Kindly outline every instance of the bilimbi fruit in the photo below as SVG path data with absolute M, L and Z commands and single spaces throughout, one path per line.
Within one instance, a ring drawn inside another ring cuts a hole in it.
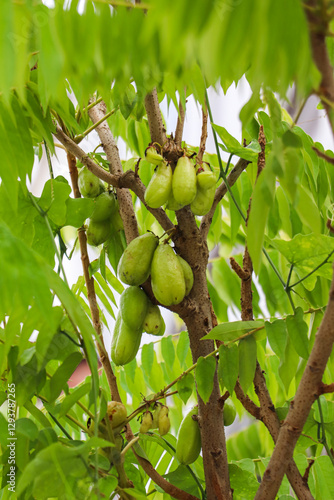
M 158 153 L 154 146 L 148 146 L 145 151 L 145 159 L 149 162 L 155 165 L 159 165 L 164 159 L 161 154 Z
M 135 357 L 139 349 L 141 340 L 142 332 L 142 328 L 134 329 L 129 326 L 119 313 L 116 319 L 111 345 L 111 360 L 117 365 L 124 365 L 132 361 Z
M 196 173 L 195 167 L 191 160 L 186 156 L 182 156 L 178 161 L 174 170 L 173 175 L 172 184 L 173 196 L 176 202 L 184 206 L 190 204 L 194 199 L 196 195 L 197 190 L 197 186 Z
M 150 274 L 151 268 L 151 264 L 154 252 L 159 242 L 159 238 L 152 233 L 147 233 L 132 240 L 123 253 L 118 265 L 117 273 L 120 279 L 123 282 L 130 285 L 139 286 L 147 280 Z
M 141 433 L 145 433 L 149 431 L 152 427 L 153 423 L 153 417 L 151 412 L 150 411 L 146 411 L 143 415 L 139 431 Z
M 112 402 L 108 402 L 107 409 L 107 415 L 111 424 L 112 428 L 116 428 L 125 423 L 125 421 L 127 417 L 127 411 L 124 405 L 121 403 L 117 401 L 110 401 Z
M 201 440 L 200 429 L 196 418 L 198 414 L 198 408 L 196 407 L 189 412 L 184 418 L 181 423 L 178 434 L 177 438 L 176 451 L 176 457 L 180 463 L 184 465 L 188 465 L 196 461 L 200 453 L 201 447 Z
M 104 188 L 103 184 L 98 177 L 95 176 L 92 172 L 88 170 L 85 166 L 80 169 L 78 176 L 78 187 L 80 192 L 83 197 L 92 198 L 96 197 L 103 192 Z
M 180 303 L 184 298 L 186 291 L 185 281 L 182 267 L 176 255 L 171 247 L 167 244 L 162 244 L 157 247 L 153 256 L 151 268 L 151 278 L 152 290 L 157 300 L 162 304 L 166 306 L 169 306 Z
M 155 209 L 160 207 L 165 204 L 168 200 L 172 189 L 172 170 L 170 165 L 163 161 L 157 166 L 153 175 L 145 192 L 144 198 L 148 206 Z

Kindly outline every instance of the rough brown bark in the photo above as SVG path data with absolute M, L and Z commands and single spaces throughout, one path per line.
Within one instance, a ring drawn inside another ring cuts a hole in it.
M 200 339 L 212 329 L 212 311 L 210 298 L 208 293 L 206 277 L 206 270 L 208 259 L 208 250 L 206 242 L 201 236 L 192 213 L 188 207 L 177 212 L 179 232 L 176 238 L 175 243 L 177 250 L 187 261 L 193 269 L 194 277 L 194 284 L 185 307 L 179 311 L 179 315 L 185 322 L 188 330 L 193 360 L 194 364 L 200 356 L 205 356 L 214 350 L 214 343 L 210 340 L 204 341 Z M 202 449 L 207 496 L 207 500 L 232 500 L 232 493 L 229 482 L 228 465 L 224 427 L 218 423 L 223 421 L 222 414 L 222 408 L 219 402 L 220 395 L 217 372 L 214 379 L 214 387 L 208 403 L 204 404 L 198 395 L 199 411 L 199 423 L 201 431 Z
M 116 192 L 119 203 L 121 217 L 123 221 L 125 235 L 128 243 L 133 239 L 139 235 L 136 217 L 134 211 L 131 194 L 128 189 L 124 189 L 116 188 Z M 96 129 L 107 157 L 109 164 L 110 172 L 115 175 L 120 176 L 123 174 L 123 170 L 117 145 L 109 127 L 107 121 L 103 121 Z M 102 102 L 93 107 L 89 111 L 89 115 L 93 123 L 96 123 L 104 117 L 106 113 L 106 107 L 103 101 Z
M 157 90 L 153 89 L 145 98 L 145 107 L 147 114 L 150 131 L 151 138 L 152 142 L 157 142 L 162 146 L 166 141 L 166 131 L 164 127 L 158 101 Z
M 326 36 L 330 31 L 329 23 L 331 19 L 326 10 L 325 3 L 321 4 L 318 0 L 307 0 L 304 4 L 305 13 L 309 24 L 309 33 L 313 59 L 321 75 L 321 82 L 318 90 L 318 94 L 327 112 L 332 130 L 334 135 L 334 82 L 333 69 L 331 65 L 326 44 Z

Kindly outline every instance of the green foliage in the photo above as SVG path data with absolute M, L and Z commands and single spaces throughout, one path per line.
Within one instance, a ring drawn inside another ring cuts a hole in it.
M 21 498 L 101 498 L 120 494 L 119 464 L 135 487 L 123 489 L 137 498 L 168 499 L 172 498 L 144 473 L 135 454 L 127 449 L 123 429 L 116 431 L 113 444 L 105 417 L 111 390 L 105 372 L 99 369 L 96 345 L 100 340 L 91 320 L 92 293 L 81 272 L 68 284 L 65 269 L 79 269 L 80 258 L 73 235 L 82 230 L 94 210 L 94 199 L 74 198 L 66 169 L 53 167 L 53 155 L 44 173 L 38 164 L 44 151 L 48 158 L 59 151 L 55 138 L 56 122 L 73 142 L 79 143 L 91 126 L 88 110 L 92 96 L 105 100 L 110 131 L 125 142 L 129 159 L 122 161 L 124 171 L 138 169 L 140 179 L 147 188 L 154 172 L 144 155 L 151 138 L 145 103 L 145 94 L 157 87 L 159 101 L 185 108 L 191 98 L 203 107 L 209 86 L 225 91 L 245 77 L 253 93 L 241 110 L 242 137 L 231 136 L 229 126 L 211 125 L 217 136 L 217 151 L 205 153 L 219 185 L 241 158 L 249 163 L 212 215 L 207 241 L 212 256 L 207 267 L 207 286 L 218 325 L 209 331 L 205 322 L 190 344 L 188 332 L 168 326 L 165 337 L 145 337 L 136 358 L 123 366 L 111 366 L 134 433 L 137 437 L 143 412 L 156 410 L 161 402 L 169 408 L 171 431 L 162 438 L 154 428 L 141 435 L 133 446 L 138 456 L 147 457 L 158 473 L 174 485 L 202 500 L 206 498 L 205 473 L 201 454 L 190 466 L 180 465 L 175 455 L 179 423 L 200 397 L 206 403 L 210 400 L 217 368 L 221 393 L 228 391 L 239 416 L 227 438 L 230 482 L 236 500 L 253 499 L 275 445 L 263 423 L 250 419 L 234 391 L 237 380 L 247 397 L 259 404 L 253 382 L 256 366 L 259 362 L 280 422 L 285 419 L 306 365 L 327 303 L 334 256 L 334 238 L 326 222 L 333 219 L 334 167 L 320 155 L 334 156 L 295 124 L 282 105 L 292 84 L 297 88 L 297 101 L 306 100 L 321 80 L 312 59 L 306 18 L 300 0 L 257 0 L 196 2 L 161 0 L 117 6 L 96 0 L 66 2 L 58 0 L 52 9 L 37 0 L 0 1 L 0 57 L 4 70 L 0 74 L 0 392 L 1 498 L 10 498 L 7 480 L 9 461 L 10 387 L 15 383 L 15 418 L 17 495 Z M 334 445 L 334 406 L 332 394 L 325 394 L 314 404 L 296 446 L 294 458 L 302 476 L 312 459 L 308 483 L 314 498 L 334 498 L 333 459 L 329 451 Z M 128 243 L 123 229 L 129 221 L 123 211 L 123 221 L 113 217 L 113 233 L 103 245 L 89 250 L 91 273 L 105 340 L 111 332 L 124 286 L 117 278 L 117 269 Z M 252 285 L 254 321 L 240 321 L 240 280 L 227 260 L 232 256 L 241 267 L 246 243 L 256 276 Z M 140 235 L 164 233 L 154 216 L 133 193 L 132 197 Z M 69 379 L 80 364 L 90 368 L 86 379 L 72 389 Z M 258 176 L 259 126 L 265 134 L 265 168 Z M 193 359 L 194 352 L 213 340 L 220 342 L 216 350 Z M 283 500 L 295 498 L 285 477 L 276 498 Z M 103 169 L 110 169 L 104 151 L 87 152 Z M 334 357 L 332 353 L 324 374 L 323 383 L 331 383 L 334 376 Z M 199 273 L 194 266 L 194 290 L 186 299 L 196 313 L 202 306 L 193 300 Z M 180 214 L 166 210 L 173 224 L 181 226 Z M 131 271 L 136 272 L 147 256 L 147 247 Z M 188 154 L 199 151 L 199 146 L 182 143 Z M 135 323 L 138 319 L 128 303 L 126 315 Z M 170 232 L 176 246 L 185 235 Z M 329 57 L 333 63 L 333 39 L 328 40 Z M 178 189 L 180 196 L 186 195 L 181 174 Z M 229 164 L 220 161 L 220 152 L 229 153 Z M 146 280 L 151 267 L 147 264 L 139 284 Z M 34 195 L 37 178 L 41 195 Z M 94 431 L 87 425 L 89 417 L 94 423 Z M 159 267 L 154 280 L 162 278 Z M 82 142 L 85 152 L 92 145 Z

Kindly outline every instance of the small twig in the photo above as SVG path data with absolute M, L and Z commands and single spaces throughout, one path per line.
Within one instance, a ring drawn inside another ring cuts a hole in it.
M 207 127 L 208 117 L 208 112 L 206 106 L 204 109 L 202 106 L 202 129 L 200 143 L 199 151 L 197 157 L 198 161 L 201 162 L 205 151 L 206 143 L 208 135 Z
M 181 147 L 183 133 L 185 117 L 185 110 L 182 105 L 180 97 L 179 104 L 179 110 L 177 124 L 175 132 L 175 142 L 177 146 Z
M 150 93 L 146 95 L 145 100 L 145 107 L 147 115 L 150 131 L 151 138 L 152 142 L 157 142 L 162 145 L 166 142 L 167 138 L 165 129 L 163 123 L 156 89 L 153 89 Z
M 241 280 L 245 281 L 251 278 L 251 276 L 248 271 L 243 269 L 237 262 L 233 257 L 230 257 L 230 263 L 232 268 L 236 273 Z
M 319 388 L 319 395 L 329 393 L 333 393 L 334 391 L 334 383 L 329 384 L 325 384 L 323 382 Z
M 316 152 L 317 156 L 318 156 L 323 159 L 327 161 L 328 163 L 333 164 L 334 164 L 334 158 L 329 156 L 321 151 L 317 148 L 313 146 L 312 149 Z

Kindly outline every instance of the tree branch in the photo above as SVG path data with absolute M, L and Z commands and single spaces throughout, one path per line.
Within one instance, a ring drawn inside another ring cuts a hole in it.
M 179 105 L 179 110 L 177 124 L 175 134 L 175 140 L 177 147 L 181 147 L 183 133 L 185 117 L 185 110 L 183 107 L 180 98 Z
M 88 299 L 93 325 L 99 337 L 100 341 L 97 345 L 98 353 L 106 375 L 111 393 L 111 400 L 121 401 L 117 385 L 116 378 L 113 372 L 108 355 L 106 351 L 103 339 L 101 325 L 95 291 L 94 282 L 94 278 L 89 276 L 89 259 L 87 251 L 87 241 L 84 228 L 83 227 L 78 230 L 78 238 L 81 254 L 81 259 L 86 286 Z M 76 165 L 76 158 L 71 153 L 67 153 L 67 158 L 74 196 L 76 198 L 80 198 L 81 196 L 78 186 L 78 173 Z
M 83 150 L 58 127 L 57 126 L 56 136 L 58 139 L 70 153 L 76 157 L 84 165 L 98 177 L 116 188 L 128 188 L 132 190 L 146 207 L 154 216 L 165 231 L 174 228 L 174 226 L 163 209 L 152 209 L 146 205 L 144 197 L 145 187 L 138 176 L 134 172 L 130 170 L 124 173 L 122 171 L 119 176 L 107 172 L 91 159 Z
M 281 428 L 275 449 L 263 477 L 262 482 L 256 495 L 254 500 L 273 500 L 277 493 L 287 466 L 293 455 L 293 451 L 311 409 L 312 405 L 319 395 L 319 391 L 322 385 L 322 377 L 332 350 L 334 341 L 334 280 L 332 280 L 328 305 L 324 317 L 317 333 L 313 347 L 294 399 L 290 406 L 288 414 Z
M 123 221 L 125 236 L 128 243 L 139 235 L 137 221 L 133 206 L 131 193 L 126 189 L 117 188 L 116 191 L 120 209 L 120 214 Z M 118 148 L 107 122 L 104 121 L 95 128 L 98 134 L 107 157 L 110 166 L 109 167 L 111 173 L 119 176 L 123 174 L 123 170 Z M 89 116 L 94 124 L 102 120 L 106 113 L 106 107 L 104 101 L 93 107 L 89 111 Z
M 225 183 L 224 182 L 217 188 L 213 204 L 210 210 L 202 219 L 200 226 L 200 230 L 203 238 L 207 237 L 213 217 L 215 211 L 217 206 L 228 190 Z M 241 174 L 245 169 L 249 163 L 248 161 L 240 158 L 235 167 L 231 171 L 227 179 L 229 186 L 233 186 Z
M 200 162 L 202 161 L 205 150 L 207 137 L 208 137 L 207 127 L 208 117 L 208 112 L 206 108 L 202 108 L 202 129 L 200 143 L 199 151 L 197 157 L 198 161 Z
M 148 93 L 145 98 L 145 107 L 147 115 L 149 126 L 151 138 L 152 142 L 158 142 L 161 146 L 167 141 L 166 131 L 164 127 L 157 94 L 157 90 L 153 88 L 152 92 Z
M 331 65 L 326 44 L 326 36 L 329 31 L 329 25 L 330 17 L 326 11 L 326 9 L 321 8 L 319 2 L 316 0 L 307 0 L 304 5 L 305 14 L 308 20 L 309 26 L 309 33 L 313 59 L 322 77 L 318 93 L 327 112 L 332 130 L 334 135 L 334 82 L 333 69 Z

